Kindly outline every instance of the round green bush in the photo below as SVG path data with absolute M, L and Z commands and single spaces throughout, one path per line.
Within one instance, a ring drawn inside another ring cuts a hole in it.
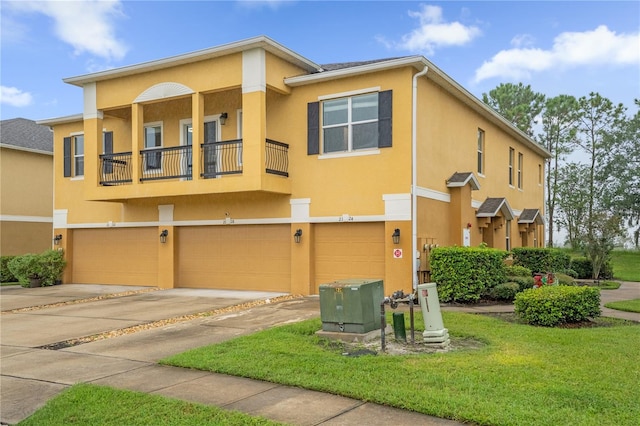
M 589 287 L 545 286 L 540 288 L 529 289 L 517 294 L 514 302 L 516 315 L 528 324 L 553 327 L 560 324 L 581 322 L 600 315 L 600 289 Z
M 505 268 L 505 273 L 507 276 L 530 277 L 531 277 L 532 273 L 533 272 L 529 269 L 523 266 L 517 265 L 505 265 L 504 270 Z
M 505 283 L 499 284 L 492 288 L 489 293 L 489 297 L 494 300 L 509 301 L 513 301 L 516 295 L 520 290 L 519 284 L 515 282 L 509 282 Z

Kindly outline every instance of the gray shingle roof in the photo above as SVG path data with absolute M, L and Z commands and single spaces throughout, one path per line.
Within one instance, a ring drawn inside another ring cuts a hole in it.
M 355 62 L 349 62 L 339 63 L 325 64 L 321 65 L 322 71 L 333 71 L 341 69 L 349 68 L 366 65 L 393 60 L 395 59 L 399 59 L 399 57 L 395 57 L 393 58 L 388 58 L 372 60 Z
M 48 152 L 53 152 L 53 134 L 48 126 L 39 125 L 32 120 L 21 118 L 14 118 L 0 121 L 0 144 L 13 146 L 20 148 Z
M 503 217 L 507 220 L 513 220 L 514 214 L 507 201 L 506 198 L 487 198 L 477 210 L 476 217 L 494 217 L 501 213 Z
M 464 186 L 470 182 L 472 190 L 478 190 L 480 186 L 478 181 L 472 172 L 455 172 L 450 178 L 446 180 L 447 187 L 460 187 Z
M 539 209 L 524 209 L 520 215 L 517 223 L 527 224 L 534 223 L 540 225 L 544 224 L 544 220 L 540 213 Z

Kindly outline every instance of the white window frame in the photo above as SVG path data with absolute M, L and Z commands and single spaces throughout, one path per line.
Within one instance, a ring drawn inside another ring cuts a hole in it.
M 509 147 L 508 170 L 509 175 L 508 178 L 508 183 L 510 187 L 514 187 L 514 171 L 515 153 L 515 149 L 511 147 Z
M 154 122 L 143 123 L 143 144 L 144 142 L 143 155 L 145 151 L 164 147 L 164 130 L 163 121 L 158 121 Z M 160 127 L 160 146 L 147 147 L 146 129 L 153 127 Z M 148 174 L 161 174 L 163 167 L 162 154 L 160 157 L 160 164 L 158 168 L 149 168 L 149 165 L 145 163 L 143 173 Z
M 213 115 L 203 116 L 203 123 L 216 122 L 216 142 L 221 141 L 221 127 L 220 118 L 221 114 L 217 114 Z M 188 118 L 180 120 L 180 145 L 186 145 L 186 140 L 184 140 L 184 130 L 185 126 L 193 124 L 193 118 Z M 202 142 L 195 141 L 192 137 L 192 144 L 196 143 L 196 148 L 199 149 Z M 195 149 L 192 145 L 192 150 Z M 202 136 L 204 137 L 204 133 Z
M 376 87 L 327 95 L 317 97 L 321 103 L 320 115 L 321 125 L 321 152 L 318 159 L 369 155 L 380 154 L 379 147 L 355 149 L 353 147 L 353 134 L 352 129 L 354 124 L 378 123 L 379 117 L 372 119 L 352 122 L 352 102 L 353 98 L 365 95 L 377 95 L 380 91 L 380 87 Z M 324 133 L 325 129 L 342 127 L 347 125 L 347 151 L 324 152 Z M 339 100 L 342 99 L 347 99 L 347 121 L 344 123 L 334 124 L 325 126 L 323 122 L 325 102 L 330 101 Z
M 523 164 L 524 160 L 522 152 L 518 152 L 517 174 L 517 186 L 519 190 L 523 190 Z
M 479 127 L 477 130 L 477 166 L 478 170 L 477 171 L 480 176 L 485 176 L 485 131 Z
M 84 180 L 84 132 L 75 132 L 70 134 L 71 140 L 72 156 L 73 160 L 72 167 L 72 173 L 71 180 Z M 83 139 L 83 155 L 77 155 L 76 150 L 76 138 L 81 135 Z M 83 158 L 83 174 L 79 175 L 77 173 L 77 158 L 81 157 Z

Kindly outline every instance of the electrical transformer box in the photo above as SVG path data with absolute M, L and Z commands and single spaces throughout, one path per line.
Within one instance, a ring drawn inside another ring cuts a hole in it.
M 322 330 L 331 332 L 364 333 L 380 328 L 379 311 L 384 298 L 383 280 L 365 279 L 348 279 L 320 285 L 319 290 Z

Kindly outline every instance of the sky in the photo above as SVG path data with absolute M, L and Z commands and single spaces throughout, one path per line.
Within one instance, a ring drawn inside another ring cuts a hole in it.
M 368 60 L 421 54 L 478 98 L 502 83 L 522 83 L 549 97 L 565 94 L 581 97 L 595 91 L 617 103 L 623 103 L 634 113 L 633 99 L 640 98 L 640 2 L 636 1 L 465 1 L 179 1 L 10 1 L 0 0 L 0 119 L 20 117 L 36 120 L 82 113 L 82 89 L 62 82 L 64 78 L 150 61 L 264 35 L 318 64 Z

